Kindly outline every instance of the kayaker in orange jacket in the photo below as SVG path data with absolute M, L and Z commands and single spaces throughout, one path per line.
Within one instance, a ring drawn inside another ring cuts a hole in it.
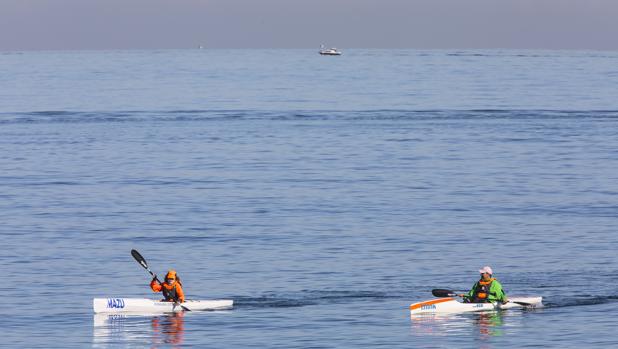
M 164 297 L 164 301 L 174 302 L 181 303 L 185 301 L 185 298 L 180 279 L 179 279 L 175 270 L 169 270 L 165 277 L 165 283 L 160 283 L 156 276 L 153 278 L 150 284 L 151 289 L 155 292 L 162 292 Z

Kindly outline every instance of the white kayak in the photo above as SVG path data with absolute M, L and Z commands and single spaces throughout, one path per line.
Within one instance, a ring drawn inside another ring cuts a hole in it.
M 178 312 L 186 310 L 195 311 L 221 310 L 233 308 L 233 300 L 188 300 L 182 303 L 164 302 L 166 301 L 138 298 L 93 298 L 93 308 L 95 313 L 167 313 Z
M 490 311 L 515 308 L 533 308 L 542 307 L 542 297 L 526 296 L 509 296 L 509 302 L 503 304 L 499 302 L 491 303 L 463 303 L 460 299 L 449 297 L 445 298 L 441 298 L 415 303 L 410 305 L 410 311 L 411 315 L 419 314 L 438 313 L 460 313 L 467 312 Z

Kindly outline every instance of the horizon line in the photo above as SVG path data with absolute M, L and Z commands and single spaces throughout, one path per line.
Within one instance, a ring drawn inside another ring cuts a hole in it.
M 313 47 L 207 47 L 198 45 L 194 47 L 172 47 L 150 48 L 53 48 L 28 48 L 22 49 L 12 48 L 4 49 L 0 48 L 0 53 L 43 52 L 63 52 L 98 51 L 164 51 L 187 50 L 319 50 L 319 46 Z M 456 50 L 463 51 L 542 51 L 565 52 L 578 52 L 576 51 L 588 52 L 592 51 L 599 52 L 614 52 L 618 53 L 618 48 L 517 48 L 507 47 L 503 48 L 497 47 L 473 47 L 431 48 L 409 47 L 347 47 L 336 45 L 332 45 L 338 49 L 353 50 L 405 50 L 428 51 L 452 51 Z

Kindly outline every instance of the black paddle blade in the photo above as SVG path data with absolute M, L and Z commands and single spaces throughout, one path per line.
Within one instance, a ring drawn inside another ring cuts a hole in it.
M 451 290 L 445 289 L 433 289 L 432 291 L 432 295 L 436 297 L 451 297 L 456 295 L 456 293 Z
M 148 269 L 148 266 L 144 258 L 137 250 L 133 249 L 131 250 L 131 254 L 136 261 L 146 269 Z

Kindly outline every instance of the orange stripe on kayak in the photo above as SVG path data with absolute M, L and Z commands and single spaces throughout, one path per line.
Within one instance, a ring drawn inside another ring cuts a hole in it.
M 434 304 L 446 302 L 454 300 L 456 298 L 439 298 L 441 299 L 432 300 L 424 302 L 414 304 L 410 305 L 410 310 L 412 310 L 420 308 L 423 306 L 433 305 Z

